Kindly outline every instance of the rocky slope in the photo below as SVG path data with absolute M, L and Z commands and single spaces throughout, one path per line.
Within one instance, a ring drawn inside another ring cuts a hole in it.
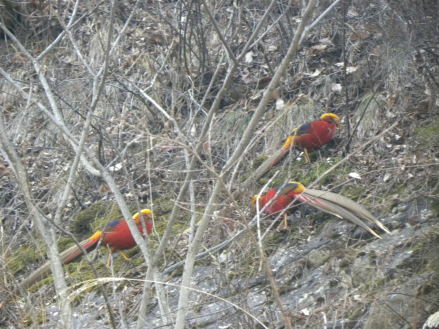
M 281 80 L 255 132 L 255 137 L 226 182 L 239 207 L 232 204 L 228 193 L 223 193 L 204 239 L 204 251 L 236 235 L 254 215 L 250 200 L 267 184 L 271 187 L 292 179 L 314 188 L 340 193 L 365 206 L 393 231 L 378 240 L 348 222 L 301 205 L 289 218 L 291 229 L 278 232 L 271 228 L 263 245 L 283 303 L 294 328 L 421 328 L 428 316 L 438 310 L 439 174 L 438 60 L 437 17 L 439 10 L 436 1 L 391 1 L 376 3 L 353 1 L 344 7 L 336 6 L 304 39 L 298 53 Z M 218 173 L 237 146 L 268 83 L 282 59 L 300 21 L 300 2 L 279 2 L 264 26 L 262 39 L 246 52 L 213 120 L 199 154 L 192 198 L 189 193 L 181 203 L 175 202 L 187 168 L 183 145 L 188 149 L 197 143 L 210 106 L 214 101 L 233 60 L 219 63 L 220 55 L 226 51 L 204 7 L 191 2 L 141 3 L 127 29 L 122 30 L 132 6 L 120 3 L 114 27 L 122 39 L 110 61 L 110 71 L 87 144 L 110 170 L 134 213 L 136 199 L 156 213 L 156 235 L 152 234 L 152 248 L 157 247 L 175 203 L 182 209 L 159 267 L 162 272 L 185 259 L 189 238 L 188 229 L 191 218 L 199 219 L 204 211 Z M 226 247 L 199 260 L 194 271 L 187 328 L 285 328 L 267 273 L 262 270 L 260 256 L 249 232 Z M 2 215 L 2 262 L 3 276 L 0 325 L 4 327 L 57 328 L 59 317 L 50 277 L 27 292 L 15 290 L 21 280 L 46 261 L 43 244 L 30 221 L 12 171 L 4 158 L 0 180 Z M 33 107 L 2 77 L 0 100 L 9 135 L 25 162 L 35 198 L 47 216 L 53 216 L 64 189 L 75 153 L 47 117 Z M 68 127 L 80 136 L 92 86 L 88 70 L 98 69 L 105 58 L 101 45 L 108 29 L 110 7 L 95 3 L 99 11 L 80 5 L 77 14 L 83 18 L 71 29 L 76 48 L 66 38 L 44 61 Z M 73 194 L 63 212 L 62 226 L 81 240 L 108 221 L 121 216 L 106 183 L 80 167 Z M 95 260 L 100 276 L 107 279 L 109 298 L 119 326 L 134 328 L 146 265 L 137 249 L 131 250 L 132 263 L 116 258 L 113 273 L 104 266 L 106 257 L 102 255 Z M 312 155 L 312 164 L 306 164 L 300 154 L 296 152 L 268 171 L 269 157 L 277 153 L 288 133 L 299 124 L 315 119 L 325 112 L 334 112 L 342 118 L 342 127 L 333 143 Z M 95 287 L 94 276 L 86 263 L 66 265 L 77 328 L 111 328 L 100 290 Z M 211 8 L 232 51 L 238 55 L 269 5 L 265 2 L 238 4 L 217 2 Z M 62 30 L 51 10 L 61 10 L 67 23 L 69 7 L 58 8 L 56 3 L 42 2 L 23 23 L 30 29 L 15 32 L 36 57 Z M 1 48 L 0 66 L 44 104 L 48 104 L 29 61 L 6 40 Z M 176 314 L 182 270 L 178 266 L 164 276 L 169 312 Z M 173 327 L 162 319 L 162 307 L 154 298 L 148 308 L 147 319 L 149 328 Z M 141 87 L 174 118 L 179 130 L 140 93 Z M 72 245 L 71 239 L 58 232 L 61 252 Z M 317 18 L 331 4 L 321 0 L 313 18 Z M 90 67 L 85 66 L 76 49 L 81 49 Z M 262 222 L 262 233 L 273 219 L 267 218 Z M 124 158 L 129 175 L 120 170 Z M 134 182 L 134 195 L 128 181 Z

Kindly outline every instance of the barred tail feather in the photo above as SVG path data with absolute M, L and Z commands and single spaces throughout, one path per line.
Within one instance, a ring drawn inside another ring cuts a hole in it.
M 271 168 L 277 164 L 285 155 L 286 154 L 287 154 L 290 148 L 289 147 L 285 147 L 287 148 L 284 148 L 281 152 L 274 160 L 271 164 L 270 168 Z
M 69 264 L 83 255 L 82 250 L 77 247 L 76 245 L 66 250 L 60 254 L 61 259 L 64 264 Z M 88 239 L 86 240 L 81 242 L 80 244 L 84 250 L 85 249 L 88 252 L 95 249 L 100 239 Z
M 20 285 L 22 289 L 27 289 L 36 283 L 44 279 L 49 276 L 51 271 L 50 266 L 50 261 L 48 261 L 40 267 L 29 276 L 29 277 L 22 281 Z M 81 256 L 82 252 L 76 244 L 68 249 L 64 250 L 60 255 L 61 260 L 64 264 L 68 264 Z M 97 245 L 98 240 L 96 241 L 88 239 L 79 243 L 86 251 L 90 251 L 94 249 Z

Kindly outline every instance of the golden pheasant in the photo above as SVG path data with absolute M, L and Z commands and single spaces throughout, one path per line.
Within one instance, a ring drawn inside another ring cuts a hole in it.
M 381 239 L 382 238 L 363 222 L 360 218 L 365 219 L 370 221 L 387 233 L 391 234 L 389 230 L 368 211 L 363 207 L 355 202 L 341 195 L 326 191 L 322 191 L 313 189 L 307 189 L 299 182 L 291 181 L 272 189 L 262 196 L 255 195 L 252 202 L 254 206 L 258 200 L 260 210 L 273 199 L 275 200 L 263 211 L 267 214 L 275 214 L 285 210 L 286 211 L 293 206 L 293 201 L 297 200 L 314 207 L 324 212 L 332 214 L 343 219 L 347 219 L 353 223 L 363 228 L 375 236 Z M 288 214 L 285 213 L 284 223 Z M 277 195 L 276 199 L 273 198 Z
M 129 229 L 127 222 L 123 219 L 110 222 L 99 231 L 94 234 L 87 240 L 80 242 L 80 246 L 88 252 L 96 248 L 100 240 L 103 246 L 109 246 L 110 252 L 107 267 L 109 267 L 112 253 L 117 250 L 126 260 L 130 259 L 121 251 L 135 247 L 136 243 Z M 50 262 L 47 262 L 34 272 L 26 279 L 21 283 L 21 287 L 25 289 L 29 288 L 35 283 L 47 277 L 50 272 Z M 151 209 L 142 209 L 141 213 L 137 213 L 132 217 L 140 233 L 143 233 L 142 220 L 142 216 L 146 228 L 147 234 L 151 233 L 153 226 Z M 82 251 L 76 245 L 60 253 L 60 257 L 63 263 L 66 264 L 70 263 L 83 255 Z
M 332 113 L 326 113 L 321 116 L 320 120 L 307 123 L 298 127 L 293 130 L 283 146 L 282 152 L 271 164 L 272 167 L 285 156 L 291 148 L 293 148 L 304 152 L 305 156 L 306 162 L 310 163 L 309 153 L 319 149 L 331 141 L 335 136 L 337 128 L 339 125 L 339 120 L 338 116 Z
M 121 251 L 135 247 L 136 243 L 125 219 L 113 221 L 104 226 L 101 230 L 92 235 L 85 244 L 81 244 L 83 249 L 90 251 L 96 248 L 98 242 L 102 239 L 102 246 L 108 246 L 110 250 L 109 258 L 107 264 L 107 268 L 110 264 L 111 254 L 117 250 L 126 260 L 130 259 Z M 138 229 L 142 234 L 143 231 L 141 217 L 143 218 L 148 235 L 151 233 L 153 225 L 152 220 L 152 212 L 148 209 L 143 209 L 141 212 L 142 216 L 138 212 L 132 217 Z M 82 255 L 82 251 L 77 247 L 63 262 L 67 264 L 77 259 Z

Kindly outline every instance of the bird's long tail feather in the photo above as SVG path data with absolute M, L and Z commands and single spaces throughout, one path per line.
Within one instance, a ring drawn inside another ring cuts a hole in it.
M 80 250 L 76 245 L 69 249 L 68 249 L 61 254 L 61 260 L 62 260 L 64 264 L 69 264 L 83 255 L 81 248 Z M 80 243 L 83 249 L 84 249 L 88 252 L 94 250 L 96 247 L 100 239 L 100 235 L 97 239 L 94 234 L 94 236 L 93 237 Z M 71 250 L 70 254 L 68 253 L 64 254 L 67 250 Z M 82 243 L 85 242 L 84 244 Z M 62 256 L 65 255 L 64 257 Z
M 45 263 L 36 270 L 28 277 L 22 281 L 20 285 L 22 289 L 28 289 L 37 282 L 42 280 L 46 278 L 51 272 L 50 265 L 50 260 Z M 65 250 L 60 254 L 61 261 L 65 264 L 69 263 L 78 258 L 79 258 L 82 253 L 78 247 L 79 246 L 75 245 Z M 96 241 L 92 246 L 90 238 L 79 243 L 85 250 L 90 251 L 96 247 L 97 243 Z
M 309 195 L 315 198 L 319 198 L 320 199 L 329 201 L 348 210 L 352 213 L 358 217 L 369 220 L 388 234 L 392 234 L 388 228 L 384 226 L 381 222 L 366 209 L 362 206 L 352 200 L 341 195 L 326 191 L 322 191 L 310 189 L 307 189 L 306 192 Z
M 370 233 L 380 239 L 382 238 L 369 227 L 360 219 L 352 213 L 340 206 L 330 201 L 324 200 L 320 200 L 316 199 L 312 196 L 305 195 L 306 191 L 298 196 L 299 199 L 307 203 L 324 212 L 329 213 L 343 219 L 346 219 L 359 226 L 363 228 Z

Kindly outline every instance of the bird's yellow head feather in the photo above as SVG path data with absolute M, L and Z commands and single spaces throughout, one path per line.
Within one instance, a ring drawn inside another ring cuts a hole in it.
M 152 211 L 149 209 L 143 209 L 142 208 L 141 213 L 146 221 L 146 219 L 151 219 Z M 139 213 L 137 213 L 133 215 L 133 218 L 136 224 L 140 223 L 141 217 Z
M 335 123 L 337 127 L 339 126 L 340 122 L 339 117 L 336 115 L 332 113 L 326 113 L 322 115 L 320 119 L 326 121 Z
M 259 195 L 255 195 L 253 198 L 252 203 L 250 204 L 255 205 L 256 204 L 256 200 L 260 198 Z

